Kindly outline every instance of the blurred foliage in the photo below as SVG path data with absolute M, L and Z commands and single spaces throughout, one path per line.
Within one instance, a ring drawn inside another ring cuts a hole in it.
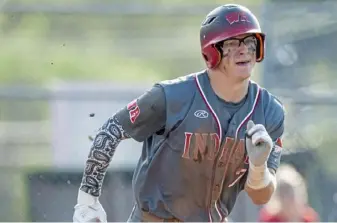
M 136 82 L 143 81 L 155 81 L 194 72 L 204 68 L 199 49 L 199 26 L 206 13 L 205 14 L 184 16 L 163 15 L 138 15 L 116 16 L 112 14 L 82 14 L 50 13 L 4 12 L 0 13 L 0 30 L 1 44 L 0 59 L 1 63 L 0 70 L 0 83 L 9 83 L 42 84 L 56 79 L 71 80 L 99 80 Z M 162 1 L 144 0 L 143 3 L 160 4 L 162 8 L 175 3 L 181 4 L 183 1 Z M 66 5 L 73 6 L 77 4 L 92 3 L 97 1 L 70 1 L 58 1 L 57 5 Z M 10 4 L 16 4 L 31 5 L 40 3 L 49 6 L 43 1 L 37 0 L 33 1 L 10 1 Z M 207 1 L 208 6 L 227 3 L 222 1 Z M 111 3 L 120 3 L 120 1 L 104 1 Z M 136 1 L 123 1 L 124 4 Z M 252 1 L 239 1 L 243 3 Z
M 1 43 L 0 60 L 2 64 L 0 68 L 0 79 L 1 83 L 21 82 L 26 83 L 41 83 L 56 78 L 72 80 L 72 79 L 89 80 L 118 80 L 120 79 L 136 81 L 150 79 L 156 79 L 162 72 L 157 65 L 141 58 L 134 58 L 121 55 L 114 51 L 114 36 L 119 34 L 111 29 L 110 33 L 104 34 L 104 32 L 110 32 L 102 30 L 91 35 L 93 26 L 97 28 L 104 26 L 105 18 L 92 19 L 89 25 L 81 22 L 91 20 L 83 16 L 68 16 L 58 15 L 54 16 L 38 15 L 27 15 L 15 16 L 7 14 L 1 17 L 1 26 L 3 35 Z M 51 24 L 57 21 L 60 27 L 55 29 Z M 7 25 L 11 23 L 14 25 Z
M 154 4 L 166 6 L 164 5 L 179 4 L 179 5 L 195 3 L 200 4 L 222 4 L 231 3 L 242 4 L 246 5 L 259 4 L 264 1 L 262 0 L 253 0 L 255 1 L 249 0 L 208 0 L 207 2 L 202 0 L 123 0 L 123 3 L 144 3 L 154 5 L 156 5 Z M 65 3 L 63 4 L 72 5 L 78 3 L 82 4 L 83 3 L 94 3 L 97 1 L 91 0 L 58 0 L 57 3 L 60 4 Z M 99 2 L 104 3 L 114 3 L 119 4 L 122 2 L 119 0 L 102 0 Z M 30 0 L 29 3 L 39 3 L 43 4 L 47 1 L 41 0 Z M 28 1 L 22 0 L 10 0 L 14 3 L 25 3 Z

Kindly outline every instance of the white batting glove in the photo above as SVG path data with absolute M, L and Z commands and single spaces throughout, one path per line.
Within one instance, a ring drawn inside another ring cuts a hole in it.
M 83 191 L 79 190 L 78 195 L 77 203 L 74 208 L 75 209 L 73 217 L 73 222 L 103 222 L 103 223 L 107 222 L 107 218 L 106 213 L 99 201 L 98 198 L 86 193 Z
M 265 187 L 269 185 L 274 179 L 267 167 L 267 161 L 272 150 L 273 142 L 271 138 L 263 125 L 259 124 L 255 125 L 253 121 L 250 120 L 247 125 L 246 140 L 246 148 L 249 159 L 249 166 L 248 177 L 246 183 L 250 188 L 255 189 L 260 189 Z
M 261 166 L 265 164 L 266 164 L 272 149 L 273 143 L 271 138 L 263 125 L 259 124 L 255 125 L 253 121 L 251 120 L 250 120 L 247 125 L 246 140 L 246 147 L 250 162 L 255 166 Z

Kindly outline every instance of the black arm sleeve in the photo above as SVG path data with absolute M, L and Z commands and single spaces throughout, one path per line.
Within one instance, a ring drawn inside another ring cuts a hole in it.
M 124 130 L 115 116 L 113 116 L 100 128 L 93 142 L 86 164 L 80 188 L 80 190 L 97 197 L 100 196 L 102 186 L 105 174 L 115 152 L 116 147 L 117 147 L 121 140 L 125 139 L 130 137 Z
M 151 135 L 165 127 L 166 117 L 166 105 L 164 92 L 161 86 L 155 84 L 155 86 L 135 100 L 131 102 L 124 108 L 119 111 L 106 122 L 99 130 L 94 140 L 87 160 L 85 169 L 80 188 L 83 191 L 97 197 L 101 195 L 101 190 L 105 174 L 117 147 L 121 140 L 131 137 L 138 141 L 142 141 Z

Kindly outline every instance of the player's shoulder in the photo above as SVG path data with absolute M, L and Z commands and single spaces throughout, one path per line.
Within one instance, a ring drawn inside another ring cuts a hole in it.
M 271 115 L 272 113 L 276 113 L 280 114 L 280 115 L 285 113 L 285 109 L 283 104 L 279 97 L 272 93 L 268 90 L 262 87 L 255 83 L 254 84 L 258 86 L 260 90 L 260 98 L 263 104 L 264 110 L 267 115 Z
M 196 88 L 195 77 L 199 72 L 197 73 L 193 73 L 186 75 L 177 77 L 177 78 L 162 81 L 157 84 L 161 86 L 162 86 L 164 90 L 167 97 L 171 97 L 176 98 L 176 97 L 181 98 L 183 95 L 185 99 L 186 98 L 190 97 L 188 96 L 193 96 Z
M 196 77 L 197 73 L 193 73 L 186 75 L 177 77 L 172 79 L 164 80 L 158 83 L 159 84 L 164 87 L 178 87 L 183 86 L 190 85 L 194 83 L 195 75 Z
M 283 123 L 285 118 L 285 111 L 284 106 L 282 102 L 277 96 L 273 94 L 268 90 L 260 86 L 257 83 L 253 82 L 252 83 L 256 88 L 260 90 L 259 98 L 261 105 L 262 103 L 264 114 L 265 120 L 265 124 L 268 129 L 273 129 L 277 127 Z

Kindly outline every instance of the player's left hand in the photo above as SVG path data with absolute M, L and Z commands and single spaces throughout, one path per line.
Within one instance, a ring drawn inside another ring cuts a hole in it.
M 248 156 L 251 163 L 255 166 L 261 166 L 267 163 L 273 144 L 272 140 L 265 128 L 262 124 L 256 124 L 251 120 L 250 119 L 247 125 L 246 140 L 246 147 Z

